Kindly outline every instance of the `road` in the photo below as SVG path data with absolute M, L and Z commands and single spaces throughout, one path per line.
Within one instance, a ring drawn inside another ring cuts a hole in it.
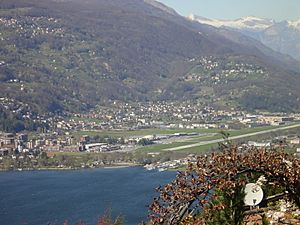
M 255 132 L 231 137 L 227 138 L 230 140 L 233 140 L 255 136 L 273 132 L 291 129 L 294 128 L 300 127 L 300 124 L 297 124 L 288 126 L 282 127 L 280 127 L 268 130 Z M 162 150 L 165 151 L 175 151 L 182 150 L 190 148 L 197 147 L 210 144 L 215 144 L 224 141 L 224 139 L 214 139 L 216 140 L 204 141 L 193 144 L 190 144 L 182 146 L 164 149 Z

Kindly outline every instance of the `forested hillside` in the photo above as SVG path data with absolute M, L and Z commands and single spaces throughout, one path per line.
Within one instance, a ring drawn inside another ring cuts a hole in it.
M 220 31 L 188 21 L 172 10 L 152 1 L 132 0 L 125 1 L 117 0 L 89 0 L 84 2 L 77 0 L 66 1 L 36 0 L 3 0 L 0 4 L 0 86 L 1 105 L 5 101 L 14 101 L 29 105 L 32 111 L 39 113 L 67 111 L 76 112 L 89 109 L 108 99 L 117 99 L 125 101 L 140 101 L 162 99 L 183 100 L 193 98 L 219 106 L 242 107 L 248 109 L 265 109 L 276 111 L 299 110 L 300 84 L 299 74 L 291 62 L 279 57 L 271 56 L 251 42 L 250 48 L 245 42 L 235 41 L 233 32 L 229 38 Z M 219 66 L 208 70 L 202 61 L 212 57 Z M 255 68 L 264 73 L 257 73 L 248 69 Z M 233 77 L 227 72 L 235 69 Z M 242 68 L 246 70 L 242 73 L 237 72 Z M 198 77 L 196 83 L 192 76 Z M 235 66 L 240 64 L 241 68 Z

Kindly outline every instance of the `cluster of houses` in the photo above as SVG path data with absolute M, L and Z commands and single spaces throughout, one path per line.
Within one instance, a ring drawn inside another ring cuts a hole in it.
M 299 116 L 285 115 L 268 115 L 270 114 L 264 115 L 255 115 L 247 114 L 242 117 L 237 117 L 234 119 L 238 121 L 241 123 L 246 125 L 250 127 L 255 126 L 276 126 L 288 124 L 292 122 L 297 121 L 299 120 Z
M 26 34 L 28 36 L 29 31 L 31 35 L 30 37 L 32 38 L 38 35 L 52 34 L 57 35 L 63 36 L 64 30 L 60 27 L 57 25 L 59 21 L 58 20 L 54 18 L 40 17 L 31 17 L 27 16 L 26 18 L 21 20 L 14 18 L 3 18 L 5 17 L 0 18 L 0 27 L 1 25 L 7 28 L 13 28 L 15 32 L 22 34 Z
M 107 152 L 119 150 L 121 149 L 121 145 L 116 144 L 100 143 L 92 143 L 89 136 L 85 135 L 81 137 L 78 141 L 72 136 L 58 136 L 52 135 L 48 137 L 46 136 L 28 140 L 28 134 L 20 133 L 21 134 L 5 133 L 0 133 L 0 156 L 10 155 L 14 155 L 14 153 L 30 153 L 36 151 L 42 151 L 47 153 L 54 152 L 79 152 L 83 151 L 90 152 Z
M 111 101 L 104 107 L 99 107 L 97 110 L 87 114 L 76 114 L 72 119 L 66 120 L 62 119 L 56 124 L 57 128 L 64 130 L 135 130 L 149 128 L 172 129 L 195 129 L 199 128 L 212 129 L 235 129 L 238 123 L 241 128 L 274 125 L 281 125 L 289 123 L 299 119 L 300 115 L 273 114 L 250 114 L 243 111 L 231 110 L 217 110 L 212 107 L 203 107 L 202 104 L 196 101 L 176 102 L 167 102 L 163 101 L 155 102 L 133 103 L 127 103 L 116 101 Z
M 184 78 L 185 81 L 204 82 L 208 82 L 213 84 L 222 83 L 226 83 L 233 79 L 242 79 L 248 76 L 254 75 L 267 76 L 266 71 L 262 67 L 255 65 L 242 63 L 231 61 L 225 61 L 228 59 L 224 59 L 211 56 L 205 56 L 207 57 L 202 57 L 198 59 L 194 58 L 189 60 L 191 62 L 196 63 L 197 66 Z
M 29 134 L 23 133 L 16 134 L 10 133 L 0 133 L 0 155 L 10 155 L 16 152 L 19 153 L 28 153 L 36 151 L 44 150 L 45 151 L 58 151 L 60 150 L 59 146 L 64 142 L 56 139 L 40 139 L 32 140 L 34 139 L 29 140 L 28 135 Z M 72 140 L 72 138 L 68 138 L 64 143 L 68 146 L 70 151 L 76 151 L 77 147 L 76 149 L 71 148 Z M 68 149 L 64 149 L 65 151 Z
M 101 107 L 96 111 L 86 114 L 79 114 L 73 115 L 73 119 L 55 118 L 44 119 L 40 115 L 35 118 L 50 124 L 56 124 L 56 128 L 63 133 L 68 133 L 68 131 L 85 130 L 137 130 L 145 128 L 176 129 L 196 129 L 200 128 L 207 129 L 235 129 L 232 125 L 238 124 L 243 128 L 247 127 L 266 126 L 272 125 L 276 126 L 290 123 L 295 121 L 299 121 L 300 115 L 294 114 L 276 114 L 264 113 L 252 114 L 241 111 L 235 111 L 217 110 L 212 107 L 202 107 L 200 103 L 191 101 L 181 102 L 161 102 L 127 103 L 114 101 L 110 101 L 106 107 Z M 36 149 L 48 152 L 57 152 L 61 151 L 68 152 L 77 152 L 81 151 L 98 152 L 103 152 L 121 150 L 137 144 L 142 139 L 157 142 L 175 137 L 193 134 L 179 133 L 171 135 L 140 136 L 127 138 L 123 143 L 112 144 L 106 143 L 95 143 L 84 136 L 79 141 L 69 135 L 45 135 L 41 134 L 39 138 L 28 140 L 28 135 L 24 134 L 0 134 L 0 146 L 2 155 L 15 150 L 21 151 L 30 151 Z M 17 112 L 29 106 L 5 98 L 0 98 L 0 103 L 11 111 Z M 30 118 L 32 115 L 26 113 L 22 116 Z
M 243 145 L 245 147 L 249 147 L 266 148 L 283 146 L 293 148 L 291 149 L 296 149 L 295 155 L 296 155 L 300 156 L 300 137 L 298 136 L 278 136 L 280 137 L 275 137 L 274 139 L 267 141 L 262 142 L 250 141 Z
M 180 159 L 173 160 L 164 162 L 160 162 L 149 164 L 147 164 L 143 167 L 147 170 L 157 170 L 160 172 L 161 172 L 172 169 L 177 169 L 185 166 L 189 164 L 187 163 L 194 163 L 197 161 L 197 157 L 193 154 L 190 155 L 184 158 Z M 150 154 L 152 154 L 151 152 Z
M 2 156 L 12 154 L 16 151 L 20 151 L 21 152 L 23 151 L 23 147 L 28 140 L 28 135 L 26 134 L 18 134 L 16 135 L 12 133 L 0 133 L 0 156 Z
M 15 152 L 20 153 L 29 153 L 35 151 L 42 151 L 47 153 L 64 152 L 100 152 L 127 151 L 135 149 L 139 145 L 146 143 L 160 143 L 165 140 L 168 140 L 176 138 L 187 137 L 198 135 L 198 133 L 177 133 L 165 135 L 144 135 L 132 136 L 124 139 L 120 138 L 115 143 L 105 142 L 96 142 L 92 140 L 90 136 L 86 135 L 81 136 L 79 140 L 75 139 L 73 136 L 53 135 L 45 136 L 47 135 L 42 135 L 41 137 L 28 139 L 28 135 L 23 133 L 18 134 L 8 133 L 0 133 L 0 155 L 13 155 Z M 148 142 L 140 142 L 144 140 Z
M 30 118 L 32 114 L 30 113 L 30 109 L 28 104 L 25 104 L 23 103 L 10 98 L 4 97 L 0 97 L 0 106 L 9 111 L 17 114 L 18 113 L 25 112 L 27 113 L 22 116 L 27 117 L 29 117 Z

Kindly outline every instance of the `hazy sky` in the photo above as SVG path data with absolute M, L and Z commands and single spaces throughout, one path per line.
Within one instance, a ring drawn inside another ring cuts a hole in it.
M 197 15 L 202 16 L 209 18 L 220 19 L 236 19 L 245 16 L 253 16 L 265 18 L 275 19 L 276 21 L 287 20 L 296 20 L 300 19 L 300 0 L 157 0 L 173 8 L 182 15 L 186 16 L 192 13 Z

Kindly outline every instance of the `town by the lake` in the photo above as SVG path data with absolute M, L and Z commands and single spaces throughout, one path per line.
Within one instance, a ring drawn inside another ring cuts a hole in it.
M 45 128 L 38 132 L 0 133 L 0 170 L 66 169 L 94 168 L 103 167 L 121 167 L 143 165 L 148 169 L 156 169 L 162 170 L 183 168 L 188 163 L 196 160 L 195 155 L 204 154 L 217 148 L 224 138 L 224 134 L 228 134 L 227 138 L 232 139 L 232 142 L 241 144 L 245 147 L 271 147 L 275 145 L 285 146 L 290 151 L 296 154 L 300 151 L 299 127 L 300 115 L 296 114 L 262 112 L 253 113 L 234 110 L 230 111 L 213 109 L 213 107 L 202 107 L 199 103 L 191 101 L 183 102 L 165 102 L 127 103 L 115 101 L 109 101 L 106 106 L 99 107 L 89 113 L 81 114 L 72 114 L 52 117 L 38 116 L 34 119 L 45 124 Z M 29 115 L 24 113 L 24 117 Z

